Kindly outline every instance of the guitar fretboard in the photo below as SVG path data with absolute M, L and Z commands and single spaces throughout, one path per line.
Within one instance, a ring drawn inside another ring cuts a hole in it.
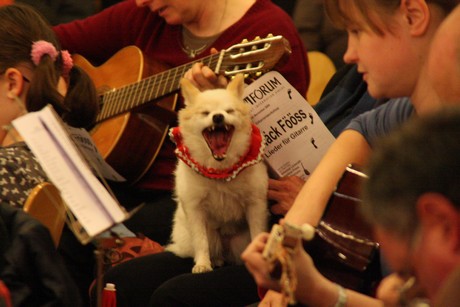
M 130 84 L 104 93 L 100 96 L 101 110 L 96 119 L 96 122 L 100 122 L 111 117 L 121 114 L 154 100 L 179 90 L 180 86 L 180 81 L 186 72 L 196 63 L 201 62 L 215 71 L 219 71 L 220 68 L 221 54 L 214 54 L 193 62 L 188 63 L 141 80 L 135 83 Z

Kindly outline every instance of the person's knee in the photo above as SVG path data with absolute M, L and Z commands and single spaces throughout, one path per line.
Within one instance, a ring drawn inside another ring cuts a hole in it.
M 155 290 L 150 299 L 150 306 L 178 306 L 182 305 L 182 306 L 186 303 L 182 301 L 179 296 L 184 289 L 179 289 L 175 283 L 173 278 L 172 280 L 167 281 Z

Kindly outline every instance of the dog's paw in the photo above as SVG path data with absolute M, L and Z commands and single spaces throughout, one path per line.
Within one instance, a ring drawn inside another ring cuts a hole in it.
M 202 265 L 196 264 L 192 269 L 192 273 L 203 273 L 208 272 L 213 270 L 211 266 L 207 265 Z

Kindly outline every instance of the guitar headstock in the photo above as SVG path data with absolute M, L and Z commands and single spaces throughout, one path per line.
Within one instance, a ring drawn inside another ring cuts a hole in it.
M 257 37 L 251 41 L 244 40 L 242 43 L 234 45 L 227 49 L 222 50 L 220 54 L 220 59 L 221 63 L 218 64 L 215 72 L 229 77 L 242 72 L 246 77 L 250 75 L 253 76 L 259 76 L 263 73 L 268 71 L 279 65 L 283 65 L 287 60 L 291 53 L 291 49 L 289 41 L 280 35 L 274 36 L 270 34 L 265 38 L 261 38 Z

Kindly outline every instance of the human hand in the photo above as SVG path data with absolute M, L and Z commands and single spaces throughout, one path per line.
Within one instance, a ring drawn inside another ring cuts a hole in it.
M 393 273 L 383 278 L 378 287 L 376 293 L 376 297 L 384 302 L 386 306 L 398 306 L 400 302 L 400 297 L 402 285 L 407 281 L 397 273 Z
M 285 215 L 292 206 L 305 181 L 297 176 L 289 176 L 278 179 L 269 179 L 268 199 L 277 202 L 269 208 L 271 212 L 276 215 Z
M 332 284 L 325 277 L 321 275 L 314 265 L 312 258 L 306 253 L 299 238 L 295 244 L 292 255 L 292 264 L 299 287 L 295 291 L 295 297 L 304 302 L 316 302 L 311 296 L 314 293 L 305 292 L 305 289 L 316 289 L 319 287 L 323 287 L 327 284 Z M 247 268 L 252 275 L 259 286 L 266 289 L 270 289 L 281 292 L 281 287 L 280 280 L 272 278 L 271 271 L 274 265 L 264 258 L 263 253 L 269 237 L 269 233 L 262 233 L 257 236 L 248 246 L 241 256 Z M 335 287 L 333 284 L 332 288 L 335 292 Z
M 383 278 L 378 287 L 376 293 L 376 298 L 384 302 L 386 306 L 395 306 L 418 305 L 414 302 L 420 301 L 418 300 L 424 301 L 426 297 L 426 294 L 421 286 L 417 282 L 416 278 L 409 274 L 393 273 Z
M 256 236 L 243 252 L 241 255 L 241 258 L 244 262 L 248 270 L 253 276 L 257 284 L 262 288 L 278 290 L 281 289 L 278 280 L 273 279 L 270 275 L 270 271 L 271 267 L 262 254 L 268 240 L 269 234 L 264 232 Z
M 222 75 L 217 75 L 207 66 L 202 63 L 196 63 L 185 73 L 184 77 L 191 81 L 200 91 L 211 89 L 220 88 L 225 88 L 228 83 L 227 79 Z M 211 54 L 214 54 L 218 52 L 215 48 L 211 48 Z
M 287 306 L 287 301 L 284 296 L 280 293 L 273 290 L 268 290 L 261 302 L 259 303 L 258 307 L 270 306 L 275 307 L 283 307 Z

